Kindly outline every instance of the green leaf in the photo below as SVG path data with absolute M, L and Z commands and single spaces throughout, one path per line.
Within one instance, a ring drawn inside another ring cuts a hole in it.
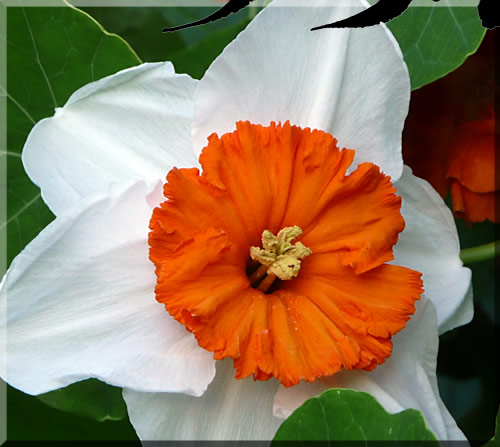
M 150 62 L 172 60 L 178 52 L 191 48 L 209 38 L 214 33 L 228 29 L 248 18 L 245 9 L 224 19 L 204 25 L 181 30 L 174 33 L 162 33 L 162 28 L 198 20 L 219 9 L 206 7 L 92 7 L 83 9 L 93 17 L 107 29 L 123 37 L 134 49 L 143 61 Z M 214 49 L 210 49 L 210 54 L 217 55 Z M 201 53 L 204 61 L 208 58 Z
M 432 432 L 428 429 L 420 412 L 411 409 L 392 415 L 386 412 L 380 404 L 370 394 L 347 389 L 330 389 L 319 396 L 309 399 L 290 416 L 280 427 L 274 437 L 274 441 L 364 441 L 368 440 L 385 441 L 435 441 L 436 439 Z M 439 446 L 437 442 L 427 444 L 431 446 Z
M 171 24 L 166 18 L 164 10 L 168 8 L 108 7 L 92 7 L 83 9 L 108 30 L 119 35 L 127 41 L 137 53 L 143 61 L 154 62 L 170 60 L 170 56 L 176 52 L 185 48 L 186 44 L 180 33 L 162 33 L 162 28 Z
M 73 440 L 86 441 L 95 440 L 99 441 L 110 440 L 128 440 L 128 447 L 141 447 L 134 430 L 127 418 L 116 422 L 109 420 L 101 422 L 71 413 L 57 410 L 46 405 L 34 396 L 27 395 L 14 388 L 7 386 L 7 431 L 9 441 L 64 441 Z
M 53 216 L 40 197 L 40 191 L 29 179 L 24 172 L 21 160 L 22 147 L 31 129 L 39 120 L 53 115 L 55 108 L 62 106 L 74 91 L 86 84 L 126 68 L 139 64 L 140 60 L 127 43 L 117 36 L 111 35 L 104 31 L 101 26 L 85 13 L 67 5 L 61 1 L 61 7 L 7 7 L 7 69 L 8 87 L 0 86 L 0 94 L 7 96 L 7 148 L 1 148 L 0 156 L 7 157 L 7 187 L 7 221 L 0 223 L 0 231 L 7 232 L 7 263 L 52 220 Z
M 83 381 L 74 383 L 64 388 L 37 396 L 41 401 L 50 406 L 57 409 L 73 413 L 100 421 L 124 419 L 127 415 L 126 407 L 121 394 L 121 389 L 116 387 L 110 386 L 96 379 L 90 379 Z
M 197 79 L 201 79 L 207 69 L 211 63 L 222 51 L 248 24 L 249 20 L 245 18 L 240 22 L 229 27 L 215 32 L 197 44 L 180 52 L 173 55 L 171 59 L 178 73 L 186 73 Z
M 396 38 L 403 52 L 410 74 L 412 89 L 414 90 L 434 81 L 459 67 L 469 55 L 476 51 L 484 36 L 485 32 L 478 15 L 477 8 L 471 7 L 451 7 L 438 5 L 430 7 L 410 7 L 400 16 L 389 22 L 388 26 Z

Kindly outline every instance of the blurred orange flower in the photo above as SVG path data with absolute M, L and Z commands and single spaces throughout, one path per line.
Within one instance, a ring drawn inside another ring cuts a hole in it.
M 413 168 L 414 174 L 429 181 L 444 198 L 450 191 L 454 215 L 469 222 L 480 222 L 487 219 L 497 222 L 495 215 L 495 201 L 500 189 L 499 182 L 495 180 L 494 169 L 495 118 L 494 109 L 494 32 L 490 31 L 486 36 L 478 51 L 465 62 L 460 68 L 443 78 L 414 92 L 411 99 L 410 110 L 403 135 L 403 155 L 406 163 Z

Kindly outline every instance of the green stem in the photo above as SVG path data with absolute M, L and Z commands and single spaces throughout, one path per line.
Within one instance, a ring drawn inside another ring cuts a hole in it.
M 485 260 L 493 259 L 500 251 L 500 241 L 496 241 L 490 243 L 479 246 L 469 248 L 461 250 L 460 256 L 464 264 L 468 264 Z

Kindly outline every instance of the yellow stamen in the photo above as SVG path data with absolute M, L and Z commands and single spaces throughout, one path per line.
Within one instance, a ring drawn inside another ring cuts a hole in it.
M 265 230 L 262 234 L 262 244 L 263 248 L 255 247 L 250 247 L 250 258 L 263 265 L 249 278 L 252 284 L 262 278 L 264 269 L 261 267 L 266 267 L 265 272 L 269 276 L 263 282 L 272 276 L 284 280 L 289 280 L 297 276 L 299 272 L 301 264 L 300 260 L 311 254 L 311 250 L 299 242 L 292 244 L 292 241 L 302 234 L 302 229 L 297 226 L 283 228 L 275 237 L 270 230 Z M 271 285 L 272 281 L 270 282 L 266 289 Z

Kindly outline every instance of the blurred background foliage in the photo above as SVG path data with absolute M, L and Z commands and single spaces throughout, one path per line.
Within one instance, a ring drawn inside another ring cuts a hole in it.
M 0 156 L 6 156 L 8 165 L 7 192 L 8 215 L 0 230 L 7 232 L 8 244 L 6 250 L 8 262 L 54 218 L 41 199 L 38 188 L 30 182 L 23 170 L 20 155 L 25 139 L 35 122 L 53 114 L 54 107 L 63 105 L 73 91 L 87 83 L 138 63 L 171 60 L 179 71 L 200 79 L 212 61 L 222 50 L 249 22 L 256 12 L 248 8 L 221 21 L 168 34 L 161 34 L 162 28 L 196 20 L 213 12 L 216 8 L 188 7 L 146 8 L 103 7 L 81 8 L 108 31 L 121 36 L 124 40 L 106 34 L 86 15 L 67 7 L 52 8 L 9 8 L 7 13 L 8 89 L 8 146 Z M 497 409 L 496 372 L 491 360 L 495 355 L 494 281 L 495 266 L 492 260 L 471 264 L 475 294 L 475 317 L 471 324 L 441 336 L 438 364 L 438 379 L 443 400 L 468 438 L 482 443 L 493 436 Z M 8 386 L 8 440 L 85 440 L 137 440 L 133 429 L 128 421 L 120 390 L 90 379 L 39 397 L 29 396 Z M 475 51 L 484 35 L 475 8 L 442 8 L 411 8 L 389 25 L 401 46 L 408 65 L 413 89 L 440 78 L 463 63 L 467 55 Z M 495 240 L 498 226 L 487 222 L 470 227 L 460 220 L 456 220 L 462 248 L 472 247 Z M 35 27 L 36 43 L 31 36 Z

